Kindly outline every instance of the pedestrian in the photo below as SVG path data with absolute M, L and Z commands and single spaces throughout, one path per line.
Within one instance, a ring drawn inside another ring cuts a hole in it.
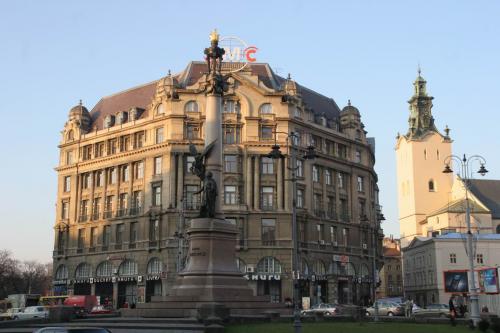
M 408 318 L 409 318 L 411 313 L 410 311 L 411 305 L 412 307 L 411 303 L 410 298 L 407 298 L 406 302 L 405 303 L 405 317 Z
M 413 313 L 413 307 L 415 303 L 414 303 L 413 299 L 410 299 L 409 317 L 411 317 Z
M 489 311 L 488 307 L 485 305 L 484 305 L 481 310 L 482 313 L 488 313 Z
M 455 321 L 456 315 L 456 310 L 454 302 L 454 298 L 452 295 L 449 300 L 449 307 L 450 315 L 450 319 L 452 326 L 454 326 L 456 325 Z

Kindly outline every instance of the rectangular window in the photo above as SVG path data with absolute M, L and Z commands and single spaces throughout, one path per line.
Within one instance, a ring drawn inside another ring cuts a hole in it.
M 92 145 L 87 145 L 83 147 L 82 152 L 82 157 L 84 161 L 89 160 L 91 159 L 92 155 Z
M 71 188 L 71 177 L 69 176 L 65 176 L 64 179 L 64 192 L 70 192 Z
M 109 141 L 108 139 L 107 155 L 111 155 L 116 154 L 117 144 L 117 139 L 110 139 Z
M 231 100 L 225 100 L 223 106 L 223 112 L 226 113 L 239 113 L 239 102 Z
M 232 125 L 223 125 L 222 131 L 223 139 L 223 143 L 230 145 L 238 143 L 240 143 L 240 128 L 236 126 Z
M 332 182 L 331 171 L 327 169 L 325 171 L 325 184 L 328 185 L 332 185 Z
M 227 221 L 233 225 L 237 226 L 238 230 L 237 243 L 240 247 L 244 247 L 245 245 L 245 232 L 244 225 L 242 219 L 232 218 L 226 218 L 226 222 Z
M 262 197 L 261 204 L 261 209 L 266 210 L 273 210 L 274 206 L 273 207 L 274 192 L 274 188 L 265 186 L 261 188 L 261 199 Z
M 313 182 L 319 182 L 320 177 L 319 172 L 319 170 L 318 166 L 314 165 L 313 164 L 312 170 L 312 174 Z
M 322 216 L 322 195 L 320 194 L 314 194 L 313 199 L 314 214 L 317 216 Z
M 129 135 L 125 135 L 120 137 L 120 150 L 121 152 L 128 151 L 130 147 L 130 137 Z
M 337 173 L 338 179 L 338 188 L 341 189 L 346 189 L 346 174 L 342 173 L 343 172 L 339 172 Z
M 129 242 L 130 244 L 134 244 L 137 242 L 138 236 L 138 223 L 136 222 L 131 222 L 130 225 L 130 237 Z
M 233 185 L 228 185 L 224 186 L 224 203 L 227 205 L 233 205 L 237 204 L 237 190 L 236 192 L 237 187 Z
M 330 240 L 334 246 L 337 246 L 337 227 L 333 226 L 330 226 Z
M 335 197 L 331 196 L 330 195 L 327 199 L 327 214 L 330 219 L 337 219 L 336 212 L 336 206 Z
M 303 177 L 303 161 L 298 159 L 296 161 L 296 176 L 299 177 Z
M 115 196 L 111 195 L 106 196 L 106 197 L 104 217 L 106 218 L 110 218 L 112 217 L 113 205 L 114 197 Z
M 90 241 L 90 246 L 91 248 L 95 248 L 97 245 L 98 235 L 98 231 L 97 227 L 93 227 L 91 228 Z
M 342 144 L 338 144 L 337 147 L 337 149 L 338 157 L 342 159 L 347 159 L 347 146 L 346 146 Z
M 142 161 L 140 161 L 135 163 L 135 179 L 143 179 L 144 177 L 144 162 Z
M 366 207 L 366 201 L 363 199 L 359 199 L 358 203 L 358 207 L 359 215 L 361 221 L 365 221 L 367 220 Z
M 117 169 L 115 168 L 112 168 L 108 169 L 108 184 L 111 185 L 116 184 L 117 180 Z
M 477 254 L 476 256 L 476 260 L 477 264 L 484 264 L 483 254 Z
M 105 225 L 103 228 L 103 238 L 102 243 L 103 247 L 107 248 L 109 246 L 111 234 L 111 228 L 109 225 Z
M 199 195 L 195 194 L 198 192 L 199 188 L 197 185 L 186 185 L 185 188 L 186 197 L 185 204 L 185 209 L 190 210 L 195 210 L 199 208 L 199 203 L 198 205 L 199 199 Z
M 66 220 L 69 218 L 69 202 L 67 201 L 63 201 L 61 207 L 61 219 Z
M 160 156 L 154 158 L 154 175 L 160 175 L 162 172 L 162 157 Z
M 127 212 L 128 202 L 128 193 L 120 193 L 119 196 L 119 208 L 117 212 L 117 216 L 125 216 Z
M 134 149 L 142 148 L 144 144 L 144 138 L 145 136 L 144 131 L 141 131 L 134 134 Z
M 190 140 L 197 139 L 200 137 L 200 132 L 199 125 L 189 124 L 187 124 L 186 127 L 186 138 Z
M 157 219 L 152 219 L 154 220 L 150 220 L 149 227 L 149 240 L 152 241 L 158 241 L 159 237 L 159 220 Z
M 347 222 L 349 221 L 349 211 L 347 198 L 341 198 L 340 201 L 340 217 L 342 221 Z
M 73 152 L 71 151 L 67 151 L 66 154 L 65 159 L 66 157 L 66 165 L 69 165 L 73 163 Z
M 224 171 L 228 173 L 234 173 L 238 172 L 238 156 L 236 155 L 224 155 Z
M 82 188 L 85 189 L 89 189 L 91 186 L 91 174 L 89 173 L 84 173 L 82 176 Z
M 275 245 L 276 235 L 276 220 L 274 219 L 263 219 L 261 220 L 262 224 L 262 239 L 263 245 L 267 246 L 271 246 Z
M 456 264 L 457 262 L 457 258 L 455 253 L 450 253 L 449 256 L 450 263 Z
M 274 139 L 273 130 L 274 128 L 271 126 L 262 126 L 261 128 L 261 132 L 260 134 L 261 140 L 272 140 Z
M 80 216 L 79 220 L 80 222 L 84 222 L 88 220 L 88 202 L 89 202 L 86 198 L 85 200 L 81 200 L 80 205 Z
M 100 157 L 104 156 L 104 146 L 105 148 L 104 142 L 99 142 L 95 144 L 95 157 Z
M 142 191 L 138 190 L 139 191 L 134 191 L 132 194 L 132 202 L 131 213 L 132 215 L 136 215 L 142 212 L 142 200 L 143 196 L 142 195 Z
M 85 246 L 85 230 L 83 227 L 82 229 L 78 229 L 78 233 L 77 246 L 80 250 L 84 248 Z
M 121 177 L 122 182 L 128 182 L 129 180 L 129 166 L 127 165 L 123 165 L 121 169 Z
M 92 214 L 92 219 L 94 220 L 98 220 L 100 216 L 101 202 L 101 198 L 97 197 L 93 199 Z
M 272 158 L 266 157 L 262 157 L 261 162 L 261 170 L 262 174 L 274 174 L 274 161 Z
M 360 176 L 358 176 L 357 179 L 357 191 L 360 192 L 364 192 L 364 178 Z
M 155 143 L 157 144 L 162 143 L 164 139 L 163 134 L 163 127 L 160 127 L 155 129 Z
M 115 244 L 120 245 L 123 243 L 124 224 L 122 223 L 116 225 L 116 233 Z
M 95 177 L 95 186 L 98 187 L 102 187 L 104 184 L 104 172 L 101 170 L 97 171 L 96 170 Z
M 296 207 L 299 208 L 303 208 L 304 206 L 304 191 L 301 189 L 297 189 L 297 194 Z
M 324 225 L 322 224 L 317 224 L 317 236 L 318 241 L 324 241 Z
M 344 246 L 348 246 L 349 244 L 350 239 L 349 230 L 348 228 L 343 228 L 342 230 L 343 244 Z
M 152 187 L 153 196 L 152 201 L 153 206 L 160 206 L 161 204 L 161 184 L 154 184 Z
M 355 162 L 357 163 L 361 163 L 361 152 L 360 150 L 356 150 L 355 153 Z

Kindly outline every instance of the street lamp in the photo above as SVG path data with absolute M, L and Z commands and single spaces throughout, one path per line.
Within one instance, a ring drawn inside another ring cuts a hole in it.
M 299 250 L 297 232 L 296 201 L 297 203 L 296 176 L 296 172 L 298 168 L 296 164 L 296 150 L 294 144 L 294 139 L 299 138 L 298 134 L 293 132 L 282 132 L 274 131 L 275 138 L 275 142 L 270 153 L 266 156 L 273 159 L 279 159 L 286 156 L 281 153 L 276 137 L 278 133 L 287 135 L 286 141 L 288 146 L 289 138 L 292 138 L 289 153 L 291 167 L 287 167 L 291 172 L 292 176 L 290 180 L 292 183 L 293 200 L 292 201 L 292 269 L 293 291 L 294 317 L 294 327 L 295 333 L 300 333 L 302 328 L 299 305 L 299 285 L 298 276 Z M 303 157 L 305 159 L 314 159 L 316 156 L 314 146 L 311 145 L 307 147 L 307 151 Z
M 451 162 L 455 161 L 460 168 L 459 172 L 457 172 L 458 176 L 463 180 L 465 190 L 466 212 L 467 238 L 467 248 L 469 263 L 469 268 L 471 275 L 469 290 L 470 300 L 470 316 L 474 326 L 476 326 L 480 319 L 479 312 L 478 294 L 476 288 L 475 273 L 474 266 L 473 237 L 471 229 L 470 212 L 470 207 L 468 195 L 471 180 L 473 175 L 471 169 L 472 162 L 480 162 L 480 169 L 476 172 L 483 176 L 489 171 L 485 167 L 486 160 L 482 156 L 474 155 L 468 158 L 464 153 L 463 158 L 461 158 L 455 155 L 450 155 L 444 159 L 445 167 L 442 173 L 454 173 L 450 166 Z

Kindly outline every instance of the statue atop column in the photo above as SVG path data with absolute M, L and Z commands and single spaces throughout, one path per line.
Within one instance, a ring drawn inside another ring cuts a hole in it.
M 215 213 L 216 199 L 218 195 L 218 191 L 216 182 L 213 178 L 212 172 L 208 171 L 204 180 L 202 188 L 197 193 L 202 193 L 202 197 L 199 217 L 205 217 L 215 218 Z
M 225 51 L 224 49 L 218 46 L 219 36 L 216 29 L 210 34 L 211 46 L 207 48 L 205 48 L 204 53 L 206 57 L 208 73 L 207 78 L 207 93 L 213 93 L 218 95 L 222 95 L 227 89 L 227 79 L 221 75 L 222 62 Z

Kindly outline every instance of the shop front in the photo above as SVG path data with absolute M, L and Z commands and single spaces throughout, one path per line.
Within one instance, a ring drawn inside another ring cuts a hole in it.
M 163 265 L 160 259 L 155 257 L 149 260 L 147 268 L 146 284 L 145 293 L 145 302 L 151 302 L 151 297 L 156 296 L 162 296 L 162 279 L 166 279 L 166 274 L 164 274 L 163 269 Z
M 132 260 L 124 260 L 120 265 L 118 271 L 118 276 L 116 277 L 116 281 L 118 286 L 117 291 L 117 308 L 130 307 L 135 307 L 138 301 L 138 283 L 142 283 L 142 276 L 138 276 L 138 272 L 137 263 Z
M 334 278 L 337 282 L 336 292 L 337 296 L 337 302 L 340 304 L 350 304 L 354 303 L 358 299 L 358 295 L 357 286 L 354 282 L 356 274 L 355 266 L 350 262 L 349 256 L 341 255 L 334 255 L 331 265 L 330 271 Z
M 66 295 L 68 294 L 68 270 L 66 265 L 62 264 L 61 263 L 56 270 L 54 277 L 55 278 L 52 284 L 53 288 L 53 295 L 55 296 Z
M 86 263 L 82 263 L 77 266 L 75 273 L 75 279 L 71 282 L 73 282 L 73 295 L 91 295 L 92 287 L 91 289 L 92 268 L 90 264 Z
M 248 280 L 252 289 L 256 290 L 256 294 L 259 296 L 269 296 L 272 303 L 278 303 L 282 302 L 282 278 L 281 273 L 282 271 L 280 261 L 273 257 L 264 257 L 259 262 L 255 273 L 249 273 L 243 276 Z
M 95 294 L 99 300 L 100 304 L 108 306 L 113 304 L 113 269 L 111 261 L 104 261 L 97 266 L 96 273 L 96 278 L 93 279 L 93 283 L 95 284 Z

